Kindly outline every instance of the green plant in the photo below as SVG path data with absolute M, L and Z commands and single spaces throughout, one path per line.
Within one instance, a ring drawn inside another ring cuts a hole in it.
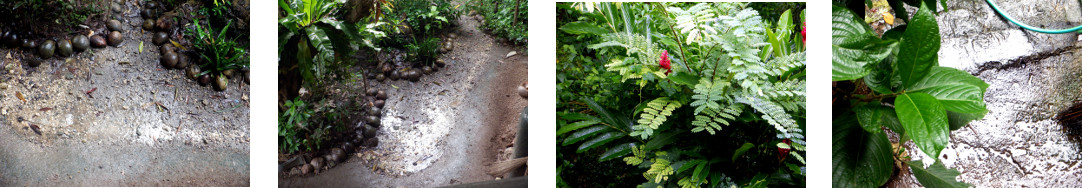
M 353 60 L 345 57 L 357 49 L 359 40 L 365 39 L 355 23 L 345 23 L 332 17 L 341 5 L 340 1 L 330 0 L 291 0 L 287 4 L 286 0 L 279 0 L 279 7 L 286 15 L 278 19 L 279 31 L 279 48 L 278 56 L 283 66 L 280 71 L 301 71 L 301 76 L 306 83 L 319 83 L 330 74 L 345 76 L 342 71 L 351 65 Z
M 560 57 L 557 88 L 557 140 L 561 146 L 577 146 L 576 154 L 602 148 L 597 160 L 604 161 L 620 158 L 627 164 L 645 169 L 643 187 L 674 186 L 686 187 L 747 186 L 801 186 L 804 181 L 804 91 L 804 51 L 797 47 L 791 18 L 783 17 L 776 22 L 763 20 L 743 3 L 575 3 L 558 5 L 558 14 L 582 15 L 569 17 L 572 21 L 559 21 L 566 18 L 558 15 Z M 567 91 L 583 87 L 585 91 Z M 616 96 L 603 96 L 610 91 Z
M 236 42 L 236 38 L 229 38 L 226 34 L 232 22 L 227 23 L 219 32 L 211 28 L 204 28 L 199 19 L 194 20 L 195 29 L 187 31 L 190 36 L 194 36 L 193 40 L 193 50 L 204 63 L 200 67 L 205 71 L 199 74 L 202 75 L 212 73 L 220 73 L 224 71 L 229 70 L 245 68 L 249 66 L 246 49 Z
M 414 36 L 433 36 L 438 32 L 451 25 L 453 20 L 458 17 L 459 11 L 453 7 L 448 0 L 436 0 L 432 1 L 426 0 L 402 0 L 394 2 L 397 9 L 390 13 L 400 15 L 404 24 L 411 29 Z
M 278 120 L 279 152 L 286 153 L 292 153 L 300 151 L 301 147 L 307 142 L 302 136 L 302 132 L 310 127 L 309 120 L 314 112 L 300 99 L 298 98 L 293 100 L 287 100 L 285 104 L 287 109 L 280 115 Z
M 949 142 L 949 131 L 963 127 L 971 121 L 983 118 L 987 111 L 983 100 L 988 84 L 978 78 L 958 69 L 938 66 L 938 53 L 940 43 L 939 28 L 933 14 L 934 1 L 920 3 L 920 7 L 906 25 L 886 31 L 881 38 L 854 12 L 844 7 L 833 6 L 833 81 L 840 86 L 836 90 L 834 106 L 841 111 L 834 111 L 833 156 L 833 184 L 837 187 L 874 187 L 883 185 L 889 180 L 893 165 L 892 161 L 904 161 L 923 185 L 931 187 L 969 187 L 956 181 L 957 171 L 945 168 L 939 161 L 926 169 L 920 161 L 910 161 L 903 149 L 893 149 L 882 127 L 886 127 L 900 136 L 902 143 L 912 140 L 919 149 L 934 161 Z
M 35 20 L 36 25 L 42 23 L 46 24 L 53 23 L 71 27 L 74 27 L 85 23 L 86 19 L 94 15 L 103 13 L 98 1 L 78 0 L 12 0 L 0 3 L 1 6 L 6 8 L 0 9 L 0 19 L 25 20 Z
M 439 54 L 440 43 L 440 39 L 436 37 L 427 37 L 421 40 L 416 40 L 412 43 L 406 45 L 407 51 L 408 56 L 411 61 L 420 62 L 427 64 L 432 64 L 438 58 Z
M 471 9 L 479 13 L 484 17 L 483 28 L 489 31 L 495 36 L 505 38 L 513 42 L 521 44 L 525 44 L 528 38 L 528 29 L 527 25 L 528 21 L 528 4 L 526 0 L 498 0 L 494 1 L 476 0 L 469 4 Z

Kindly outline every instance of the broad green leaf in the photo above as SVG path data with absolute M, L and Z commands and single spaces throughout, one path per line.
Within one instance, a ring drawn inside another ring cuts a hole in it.
M 629 116 L 623 116 L 620 114 L 615 113 L 611 113 L 591 99 L 585 97 L 583 101 L 588 105 L 588 107 L 599 115 L 603 122 L 609 125 L 613 128 L 626 132 L 630 132 L 631 126 L 631 121 Z
M 922 93 L 909 93 L 898 96 L 895 100 L 895 110 L 900 122 L 906 130 L 906 133 L 920 149 L 933 158 L 938 157 L 939 152 L 949 143 L 949 127 L 945 111 L 939 102 L 933 96 Z
M 580 121 L 563 126 L 558 129 L 556 135 L 562 135 L 565 133 L 589 126 L 594 125 L 600 122 L 601 121 L 593 120 L 583 120 L 585 121 Z
M 866 103 L 868 104 L 859 105 L 853 109 L 856 114 L 858 120 L 861 125 L 865 131 L 872 132 L 878 132 L 883 131 L 879 128 L 881 127 L 880 121 L 883 115 L 888 107 L 873 103 Z
M 698 76 L 692 75 L 686 72 L 676 72 L 667 78 L 678 84 L 684 85 L 689 87 L 692 88 L 698 83 L 700 79 Z
M 601 126 L 595 126 L 583 129 L 582 129 L 573 133 L 564 140 L 563 145 L 564 146 L 572 144 L 579 142 L 599 133 L 605 132 L 607 127 Z
M 861 128 L 853 114 L 847 114 L 839 117 L 833 123 L 833 150 L 832 154 L 833 166 L 833 187 L 878 187 L 886 183 L 889 179 L 893 169 L 891 147 L 890 142 L 883 132 L 869 133 Z
M 866 24 L 856 15 L 844 7 L 833 6 L 832 33 L 832 81 L 849 80 L 860 78 L 866 75 L 871 71 L 868 65 L 880 62 L 890 54 L 890 50 L 898 44 L 891 40 L 881 40 L 874 34 L 872 29 Z
M 585 22 L 574 22 L 563 25 L 559 29 L 563 31 L 568 33 L 577 35 L 586 34 L 600 35 L 610 32 L 593 23 Z
M 888 128 L 892 131 L 904 137 L 908 137 L 905 134 L 905 130 L 898 119 L 895 109 L 891 108 L 887 108 L 883 110 L 882 116 L 880 122 L 880 123 Z
M 746 142 L 739 148 L 735 150 L 733 156 L 732 155 L 732 160 L 735 161 L 738 157 L 742 156 L 745 152 L 754 147 L 755 145 L 748 142 Z
M 612 148 L 602 154 L 599 160 L 601 161 L 605 161 L 622 157 L 630 153 L 631 153 L 631 148 L 636 146 L 636 144 L 632 143 L 625 143 L 623 144 L 618 144 L 616 145 Z
M 963 113 L 979 113 L 985 111 L 984 93 L 989 85 L 982 80 L 963 71 L 957 69 L 946 67 L 933 67 L 926 77 L 908 88 L 908 92 L 921 92 L 930 94 L 939 100 L 947 110 Z
M 891 65 L 893 62 L 893 60 L 889 58 L 877 64 L 873 70 L 863 79 L 866 86 L 877 93 L 886 94 L 893 93 L 892 74 L 892 69 Z
M 607 143 L 619 138 L 626 136 L 627 135 L 619 132 L 609 132 L 600 135 L 592 139 L 585 142 L 580 146 L 576 152 L 580 153 L 593 148 L 599 147 Z
M 916 12 L 908 25 L 899 45 L 901 46 L 898 53 L 895 74 L 900 75 L 902 83 L 902 88 L 907 88 L 922 79 L 927 75 L 931 68 L 938 65 L 937 53 L 939 50 L 940 40 L 939 29 L 935 17 L 926 5 L 922 4 L 920 9 Z
M 657 150 L 664 146 L 672 143 L 676 141 L 681 132 L 669 132 L 660 134 L 653 138 L 648 141 L 645 146 L 643 150 L 652 151 Z
M 947 115 L 950 126 L 950 130 L 956 130 L 967 125 L 971 121 L 983 119 L 987 112 L 987 110 L 981 112 L 973 113 L 965 113 L 955 112 L 948 110 Z
M 955 178 L 961 174 L 957 170 L 946 168 L 942 161 L 937 161 L 926 169 L 923 166 L 923 161 L 909 161 L 907 162 L 914 175 L 921 184 L 926 187 L 961 188 L 966 188 L 972 185 L 957 181 Z

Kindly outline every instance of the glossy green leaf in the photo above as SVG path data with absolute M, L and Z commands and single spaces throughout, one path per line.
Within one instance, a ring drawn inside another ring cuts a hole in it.
M 879 128 L 881 127 L 880 121 L 883 115 L 888 107 L 877 104 L 871 103 L 860 105 L 853 109 L 856 114 L 858 121 L 861 125 L 865 131 L 872 132 L 878 132 L 883 131 Z
M 884 111 L 881 117 L 880 123 L 888 128 L 892 131 L 904 137 L 906 137 L 904 128 L 901 124 L 894 109 L 892 108 L 886 108 L 882 110 Z
M 886 183 L 893 171 L 891 145 L 884 132 L 869 133 L 859 126 L 855 116 L 850 113 L 839 117 L 833 123 L 833 150 L 832 154 L 833 166 L 833 187 L 878 187 Z
M 897 58 L 895 73 L 901 76 L 902 88 L 907 88 L 917 82 L 924 78 L 933 67 L 938 65 L 938 58 L 937 54 L 940 46 L 940 40 L 939 29 L 935 17 L 931 12 L 928 7 L 922 4 L 920 9 L 916 12 L 908 25 L 900 43 L 900 47 Z
M 597 113 L 602 120 L 602 121 L 609 125 L 614 129 L 618 129 L 625 132 L 630 132 L 631 127 L 631 123 L 630 116 L 623 116 L 619 114 L 613 113 L 602 107 L 593 100 L 588 98 L 584 98 L 583 102 L 584 101 L 590 109 Z
M 977 120 L 983 119 L 987 112 L 987 110 L 979 112 L 973 113 L 965 113 L 955 112 L 948 110 L 947 115 L 950 126 L 950 130 L 956 130 L 961 128 L 965 126 L 972 121 Z
M 888 58 L 882 62 L 877 64 L 873 70 L 869 74 L 863 78 L 865 85 L 870 89 L 877 93 L 886 94 L 893 93 L 893 88 L 894 84 L 892 82 L 892 70 L 891 63 L 893 63 L 892 59 Z
M 586 34 L 600 35 L 610 32 L 593 23 L 583 22 L 572 22 L 564 25 L 559 28 L 561 30 L 568 33 L 577 35 Z
M 661 134 L 657 135 L 646 143 L 644 150 L 651 151 L 657 150 L 661 148 L 666 145 L 668 145 L 676 141 L 681 132 L 668 132 Z
M 914 175 L 921 184 L 926 187 L 949 188 L 966 188 L 972 185 L 957 181 L 955 178 L 961 174 L 957 170 L 946 168 L 944 164 L 940 161 L 937 161 L 927 168 L 924 168 L 922 161 L 909 161 L 907 162 Z
M 872 29 L 853 13 L 844 7 L 833 6 L 832 29 L 832 81 L 849 80 L 860 78 L 868 74 L 871 70 L 869 65 L 880 62 L 890 54 L 890 50 L 898 44 L 891 40 L 881 40 L 874 34 Z
M 746 142 L 739 148 L 735 150 L 733 156 L 732 155 L 732 160 L 734 161 L 741 156 L 747 151 L 755 146 L 756 145 Z
M 906 134 L 910 137 L 919 148 L 931 157 L 937 157 L 940 152 L 949 143 L 949 127 L 946 115 L 946 112 L 939 102 L 933 96 L 922 93 L 909 93 L 898 96 L 895 100 L 895 110 L 900 122 L 906 130 Z
M 686 72 L 676 72 L 667 78 L 678 84 L 684 85 L 692 88 L 699 83 L 700 78 L 698 76 L 692 75 Z
M 910 92 L 921 92 L 929 94 L 933 96 L 941 102 L 947 110 L 963 113 L 977 113 L 985 111 L 984 93 L 989 85 L 982 80 L 963 71 L 957 69 L 945 67 L 934 67 L 927 76 L 923 79 L 911 86 L 908 90 Z
M 586 127 L 594 125 L 600 122 L 601 121 L 593 120 L 583 120 L 585 121 L 580 121 L 566 125 L 561 127 L 557 130 L 556 135 L 562 135 L 565 133 L 576 130 Z
M 626 143 L 622 144 L 618 144 L 613 147 L 602 154 L 600 158 L 598 159 L 601 161 L 606 161 L 619 158 L 631 153 L 631 148 L 636 146 L 636 144 L 632 143 Z
M 616 139 L 626 136 L 627 135 L 619 132 L 609 132 L 600 135 L 596 137 L 581 144 L 576 152 L 583 152 L 590 149 L 602 146 L 603 145 Z
M 595 126 L 583 129 L 582 129 L 573 133 L 564 140 L 563 144 L 564 146 L 576 143 L 583 140 L 587 139 L 592 136 L 602 132 L 606 132 L 607 127 L 601 126 Z M 607 129 L 610 130 L 612 129 Z

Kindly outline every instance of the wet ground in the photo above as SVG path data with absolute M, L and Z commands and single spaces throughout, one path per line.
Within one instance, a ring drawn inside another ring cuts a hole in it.
M 459 26 L 452 31 L 456 36 L 454 50 L 439 57 L 449 64 L 434 74 L 423 76 L 417 83 L 403 80 L 375 83 L 375 87 L 387 91 L 389 97 L 382 113 L 382 125 L 377 134 L 379 146 L 356 153 L 346 162 L 319 174 L 303 177 L 279 177 L 280 187 L 430 187 L 493 180 L 497 177 L 486 173 L 492 164 L 509 157 L 517 129 L 519 114 L 528 101 L 516 93 L 517 87 L 528 80 L 528 67 L 527 56 L 522 51 L 499 43 L 492 37 L 478 30 L 479 22 L 474 16 L 464 15 L 458 19 Z M 518 55 L 505 57 L 514 50 Z
M 1023 30 L 1001 18 L 982 0 L 949 1 L 946 10 L 941 9 L 937 17 L 943 38 L 939 64 L 964 70 L 991 84 L 984 97 L 989 112 L 985 117 L 951 133 L 951 142 L 937 159 L 943 161 L 947 167 L 955 169 L 962 173 L 957 180 L 981 187 L 1082 187 L 1082 144 L 1072 140 L 1055 119 L 1056 114 L 1082 99 L 1082 47 L 1077 34 L 1043 34 Z M 1079 1 L 1059 0 L 1042 0 L 1037 2 L 998 1 L 999 6 L 1012 16 L 1026 23 L 1046 28 L 1065 28 L 1082 24 Z M 920 187 L 910 172 L 902 172 L 889 183 L 888 187 Z M 907 145 L 909 155 L 917 159 L 927 159 L 910 141 Z
M 250 86 L 239 77 L 230 79 L 227 91 L 218 92 L 186 78 L 180 70 L 162 70 L 158 48 L 150 43 L 150 33 L 138 29 L 141 23 L 136 14 L 126 14 L 121 21 L 128 30 L 124 32 L 125 42 L 119 47 L 96 48 L 67 58 L 46 59 L 39 67 L 29 67 L 27 61 L 37 61 L 35 54 L 23 49 L 0 48 L 0 130 L 0 186 L 249 186 L 249 94 Z M 77 32 L 85 35 L 90 33 L 89 29 Z

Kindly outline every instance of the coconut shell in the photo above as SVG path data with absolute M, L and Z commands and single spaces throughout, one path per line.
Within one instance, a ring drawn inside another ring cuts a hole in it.
M 76 35 L 72 40 L 73 49 L 76 51 L 80 52 L 85 51 L 85 50 L 90 48 L 90 43 L 89 39 L 85 36 L 83 35 Z
M 108 45 L 116 47 L 122 44 L 124 40 L 123 37 L 120 32 L 116 31 L 112 31 L 112 32 L 108 34 Z
M 101 36 L 99 35 L 95 35 L 90 37 L 90 42 L 92 47 L 99 48 L 105 47 L 107 45 L 107 41 Z
M 54 55 L 56 47 L 56 43 L 51 40 L 47 40 L 39 46 L 38 51 L 39 55 L 43 58 L 47 59 L 52 57 Z
M 110 20 L 106 22 L 106 24 L 107 28 L 111 31 L 123 31 L 123 27 L 120 21 L 113 19 L 115 20 Z
M 57 43 L 57 51 L 59 56 L 63 57 L 67 57 L 73 54 L 73 47 L 70 41 L 62 39 Z

